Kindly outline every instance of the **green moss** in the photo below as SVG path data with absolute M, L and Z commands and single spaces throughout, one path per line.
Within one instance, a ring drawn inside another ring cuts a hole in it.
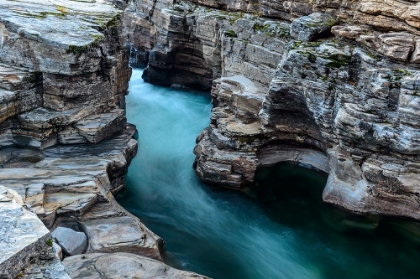
M 269 25 L 268 24 L 264 25 L 261 24 L 257 22 L 258 23 L 254 23 L 253 27 L 254 31 L 268 31 L 268 30 Z
M 351 60 L 351 56 L 338 54 L 334 54 L 327 57 L 325 58 L 327 59 L 331 61 L 332 62 L 327 63 L 326 66 L 332 68 L 340 68 L 349 64 Z
M 238 37 L 234 30 L 226 30 L 224 33 L 226 37 L 235 38 L 237 38 Z
M 377 59 L 377 58 L 373 53 L 369 51 L 368 53 L 367 51 L 367 55 L 371 58 L 373 59 Z
M 90 48 L 90 45 L 82 46 L 80 46 L 70 45 L 68 49 L 67 48 L 66 53 L 72 53 L 77 57 L 79 57 Z
M 82 46 L 70 45 L 68 49 L 67 48 L 66 53 L 72 53 L 77 57 L 79 57 L 84 53 L 93 47 L 97 47 L 104 38 L 102 35 L 97 34 L 93 34 L 91 35 L 93 40 L 90 44 Z
M 54 246 L 53 245 L 53 241 L 51 237 L 48 241 L 47 239 L 46 245 L 50 247 Z
M 394 74 L 396 74 L 402 76 L 411 76 L 411 74 L 408 70 L 404 69 L 399 69 L 397 70 L 393 70 Z
M 58 17 L 62 18 L 65 17 L 65 14 L 64 14 L 60 12 L 41 12 L 39 15 L 40 18 L 45 18 L 49 15 Z
M 121 15 L 119 14 L 117 14 L 109 20 L 100 19 L 96 19 L 96 22 L 99 26 L 99 31 L 103 31 L 110 28 L 118 26 L 119 21 L 120 23 Z
M 301 46 L 302 44 L 302 42 L 300 41 L 293 41 L 292 45 L 289 47 L 289 50 L 293 50 Z
M 328 20 L 325 24 L 326 26 L 331 27 L 332 27 L 339 24 L 339 20 L 332 18 Z
M 311 63 L 315 63 L 317 59 L 317 58 L 313 53 L 309 53 L 308 55 L 308 59 Z

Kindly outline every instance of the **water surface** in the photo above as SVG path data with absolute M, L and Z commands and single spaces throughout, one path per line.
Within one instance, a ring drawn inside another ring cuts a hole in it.
M 343 278 L 420 278 L 420 253 L 417 242 L 407 240 L 417 233 L 417 224 L 398 221 L 397 226 L 389 221 L 379 223 L 377 218 L 352 217 L 322 203 L 321 194 L 327 177 L 322 173 L 286 163 L 260 170 L 257 175 L 258 185 L 249 195 L 210 187 L 202 183 L 196 176 L 192 167 L 194 156 L 195 137 L 209 124 L 211 106 L 209 93 L 187 92 L 155 86 L 142 82 L 140 70 L 134 70 L 130 85 L 130 94 L 127 99 L 127 116 L 129 121 L 137 126 L 139 133 L 139 152 L 131 165 L 126 179 L 127 189 L 118 197 L 118 201 L 127 209 L 138 217 L 153 231 L 162 237 L 166 243 L 165 262 L 177 268 L 194 271 L 219 279 L 331 278 Z

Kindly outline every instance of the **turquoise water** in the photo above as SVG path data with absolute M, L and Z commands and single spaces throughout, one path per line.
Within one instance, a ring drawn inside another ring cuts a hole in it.
M 218 279 L 329 278 L 419 278 L 420 251 L 416 236 L 419 230 L 417 223 L 369 218 L 355 217 L 323 204 L 321 200 L 321 193 L 327 177 L 322 173 L 285 163 L 272 168 L 259 170 L 257 176 L 258 186 L 247 195 L 208 186 L 202 183 L 196 176 L 192 167 L 194 156 L 195 137 L 209 124 L 211 107 L 209 94 L 179 91 L 147 84 L 141 80 L 141 70 L 134 70 L 130 85 L 130 94 L 127 99 L 127 118 L 138 127 L 139 135 L 139 153 L 133 161 L 126 179 L 127 189 L 118 197 L 118 201 L 127 209 L 138 217 L 153 231 L 162 237 L 166 243 L 165 262 L 177 268 L 194 271 Z

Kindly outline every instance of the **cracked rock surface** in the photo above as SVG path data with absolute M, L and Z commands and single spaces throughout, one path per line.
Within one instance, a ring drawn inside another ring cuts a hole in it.
M 357 212 L 408 217 L 420 220 L 419 202 L 420 161 L 419 140 L 419 55 L 420 18 L 416 16 L 420 7 L 418 1 L 282 1 L 244 1 L 240 0 L 190 1 L 155 1 L 139 0 L 127 6 L 124 23 L 124 31 L 133 48 L 131 58 L 132 63 L 148 64 L 143 78 L 152 83 L 170 86 L 177 85 L 211 89 L 213 104 L 211 123 L 197 138 L 195 169 L 200 178 L 207 182 L 238 189 L 252 185 L 257 168 L 285 161 L 290 161 L 317 168 L 330 174 L 323 196 L 324 201 Z
M 177 279 L 186 278 L 190 279 L 194 278 L 199 279 L 207 279 L 207 277 L 190 272 L 178 270 L 167 266 L 161 262 L 145 257 L 124 253 L 115 253 L 111 254 L 95 253 L 96 254 L 80 255 L 66 258 L 63 262 L 71 278 L 79 279 L 86 278 L 92 279 L 111 278 L 138 278 L 151 279 L 155 278 L 168 279 Z

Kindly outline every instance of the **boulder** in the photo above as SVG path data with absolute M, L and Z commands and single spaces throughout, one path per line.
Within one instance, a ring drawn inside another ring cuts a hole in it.
M 64 253 L 71 256 L 81 254 L 86 250 L 87 244 L 87 239 L 86 235 L 82 232 L 77 232 L 71 229 L 63 227 L 58 227 L 52 232 L 52 236 L 63 249 Z

